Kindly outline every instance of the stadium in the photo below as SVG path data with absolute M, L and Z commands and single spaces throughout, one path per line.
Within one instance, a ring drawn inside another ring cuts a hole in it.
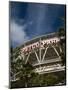
M 63 71 L 65 67 L 66 66 L 62 66 L 61 63 L 61 59 L 60 54 L 62 51 L 62 50 L 59 43 L 60 43 L 60 39 L 59 38 L 55 33 L 51 33 L 51 34 L 41 36 L 34 39 L 25 43 L 21 49 L 21 55 L 23 58 L 24 61 L 25 59 L 25 63 L 29 62 L 30 64 L 34 66 L 35 70 L 35 72 L 39 73 L 40 74 L 52 72 Z
M 60 45 L 60 39 L 63 40 L 66 38 L 64 36 L 60 37 L 59 37 L 57 33 L 49 33 L 51 34 L 44 35 L 37 37 L 35 37 L 35 38 L 24 43 L 24 44 L 19 47 L 17 53 L 19 53 L 15 59 L 13 59 L 13 63 L 17 62 L 17 60 L 18 62 L 21 58 L 23 63 L 24 60 L 25 64 L 28 63 L 33 66 L 34 69 L 33 70 L 34 72 L 39 74 L 40 75 L 44 74 L 61 72 L 65 72 L 65 65 L 62 65 L 62 60 L 60 54 L 62 53 L 62 49 Z M 12 75 L 11 75 L 10 79 L 13 83 L 14 82 L 18 80 L 19 80 L 20 72 L 21 71 L 15 71 L 11 69 L 13 68 L 9 68 L 12 70 L 10 70 Z M 13 53 L 13 56 L 16 52 L 14 49 L 15 53 Z M 19 69 L 21 66 L 20 64 L 20 66 Z
M 35 38 L 29 41 L 28 41 L 21 46 L 20 49 L 20 55 L 14 60 L 17 61 L 17 59 L 22 58 L 25 63 L 29 62 L 34 68 L 34 72 L 36 72 L 40 74 L 49 73 L 53 72 L 64 71 L 65 70 L 65 66 L 62 66 L 61 61 L 62 61 L 60 55 L 60 54 L 62 51 L 62 50 L 59 43 L 60 43 L 60 39 L 56 33 L 52 33 L 38 37 Z M 60 37 L 63 39 L 64 39 L 64 37 Z

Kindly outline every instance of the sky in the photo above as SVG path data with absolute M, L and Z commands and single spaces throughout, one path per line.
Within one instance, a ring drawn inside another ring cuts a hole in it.
M 61 27 L 63 27 L 64 23 L 63 22 L 60 18 L 61 17 L 66 17 L 66 10 L 65 5 L 51 4 L 44 4 L 34 3 L 18 2 L 10 1 L 9 6 L 10 10 L 9 8 L 9 16 L 10 22 L 9 20 L 10 24 L 9 23 L 10 27 L 10 38 L 11 46 L 14 47 L 14 48 L 23 44 L 27 41 L 35 37 L 43 35 L 50 33 L 55 32 Z

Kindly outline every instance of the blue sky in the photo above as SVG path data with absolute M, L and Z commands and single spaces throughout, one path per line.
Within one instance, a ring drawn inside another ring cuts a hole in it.
M 43 4 L 33 3 L 17 2 L 10 2 L 10 34 L 11 44 L 14 48 L 15 47 L 19 45 L 22 45 L 25 41 L 29 40 L 37 36 L 44 35 L 52 32 L 56 32 L 58 29 L 58 28 L 63 26 L 63 22 L 60 18 L 59 20 L 59 17 L 65 17 L 65 5 L 48 4 Z

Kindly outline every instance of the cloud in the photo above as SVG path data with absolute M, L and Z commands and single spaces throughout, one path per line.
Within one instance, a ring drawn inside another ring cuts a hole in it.
M 26 33 L 25 30 L 27 26 L 27 24 L 22 25 L 18 24 L 15 20 L 11 20 L 10 25 L 10 38 L 12 42 L 12 45 L 17 44 L 16 46 L 19 45 L 23 44 L 25 41 L 29 39 L 29 38 Z

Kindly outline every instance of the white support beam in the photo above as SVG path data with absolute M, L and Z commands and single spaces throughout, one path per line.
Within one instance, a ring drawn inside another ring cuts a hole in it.
M 30 53 L 29 53 L 26 59 L 26 63 L 25 61 L 26 64 L 30 55 Z
M 60 57 L 60 56 L 55 47 L 52 45 L 53 48 L 58 56 Z
M 60 48 L 60 52 L 62 52 L 61 46 Z
M 25 55 L 22 51 L 21 54 L 21 59 L 22 57 L 24 61 L 25 58 Z
M 45 50 L 44 54 L 43 55 L 42 61 L 43 61 L 46 54 L 48 48 L 49 48 L 48 46 Z
M 24 53 L 23 52 L 21 55 L 21 58 L 22 56 L 24 61 L 25 57 Z
M 34 51 L 38 62 L 40 63 L 40 60 L 36 52 L 37 51 Z

